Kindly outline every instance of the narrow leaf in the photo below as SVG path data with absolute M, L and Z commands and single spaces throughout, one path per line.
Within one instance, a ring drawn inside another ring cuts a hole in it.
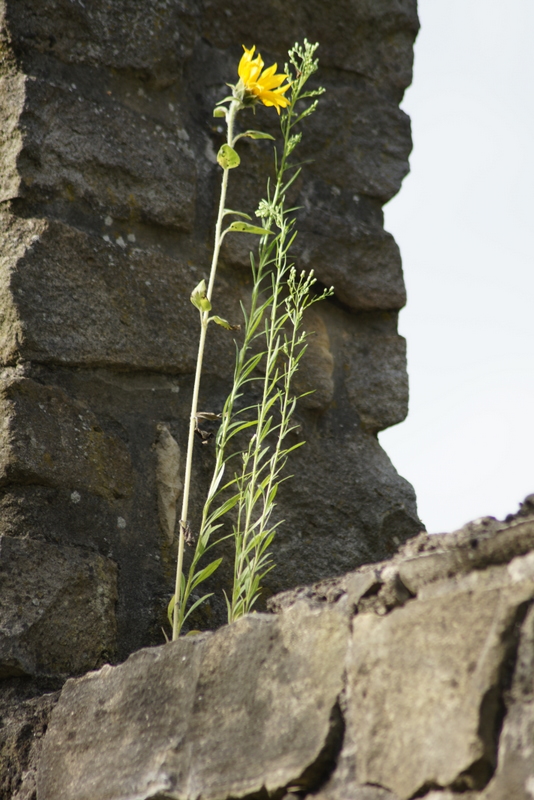
M 215 494 L 222 478 L 225 470 L 225 464 L 223 464 L 215 477 L 212 481 L 207 499 L 210 500 Z
M 210 523 L 221 517 L 234 507 L 236 503 L 239 498 L 239 495 L 235 495 L 227 500 L 224 504 L 215 510 L 210 516 Z
M 265 229 L 261 227 L 242 222 L 234 222 L 227 228 L 228 232 L 242 232 L 260 235 L 273 235 L 272 231 Z
M 241 136 L 251 138 L 257 140 L 262 139 L 275 140 L 275 137 L 267 133 L 259 131 L 253 130 L 249 130 L 241 134 Z
M 184 617 L 184 622 L 193 611 L 202 603 L 214 594 L 210 593 L 205 595 L 195 602 L 190 608 L 187 612 Z
M 224 215 L 228 215 L 229 214 L 239 216 L 244 218 L 248 220 L 252 220 L 251 216 L 243 212 L 236 211 L 231 209 L 225 209 L 224 211 Z
M 167 612 L 168 617 L 170 625 L 173 626 L 173 619 L 174 609 L 176 601 L 176 595 L 173 595 L 168 605 Z
M 191 588 L 191 592 L 201 583 L 205 581 L 219 566 L 223 559 L 221 558 L 215 560 L 198 573 L 196 575 L 192 583 Z

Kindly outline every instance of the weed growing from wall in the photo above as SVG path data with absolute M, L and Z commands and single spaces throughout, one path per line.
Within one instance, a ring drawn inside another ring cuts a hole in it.
M 314 56 L 317 46 L 305 42 L 290 49 L 284 73 L 276 74 L 277 64 L 267 68 L 255 48 L 245 49 L 238 68 L 239 82 L 231 88 L 233 93 L 218 104 L 213 114 L 226 120 L 227 139 L 218 152 L 218 162 L 223 172 L 212 264 L 208 283 L 201 281 L 191 294 L 191 301 L 200 313 L 200 337 L 192 401 L 182 505 L 175 591 L 168 608 L 175 640 L 189 614 L 211 595 L 207 594 L 190 604 L 191 593 L 217 569 L 222 559 L 216 558 L 203 567 L 202 558 L 224 538 L 233 537 L 235 545 L 234 577 L 231 595 L 226 597 L 229 622 L 250 611 L 261 592 L 261 581 L 273 566 L 269 550 L 278 525 L 271 520 L 284 466 L 291 451 L 303 443 L 288 445 L 287 436 L 294 428 L 291 422 L 298 398 L 291 385 L 306 347 L 307 334 L 302 329 L 304 310 L 331 293 L 332 289 L 319 294 L 313 291 L 313 273 L 297 272 L 288 255 L 296 234 L 293 208 L 288 207 L 288 191 L 302 169 L 290 159 L 301 141 L 300 124 L 314 112 L 322 89 L 308 91 L 304 87 L 319 65 Z M 220 414 L 198 411 L 198 398 L 207 330 L 210 322 L 231 330 L 233 326 L 213 312 L 211 300 L 221 245 L 226 235 L 245 232 L 259 236 L 258 257 L 251 255 L 252 292 L 250 309 L 243 308 L 243 343 L 237 346 L 233 385 Z M 240 138 L 273 139 L 270 135 L 254 129 L 235 134 L 234 130 L 237 113 L 260 102 L 276 109 L 281 119 L 282 151 L 274 150 L 274 180 L 268 180 L 266 195 L 256 211 L 257 225 L 247 213 L 225 208 L 229 172 L 240 165 L 240 158 L 235 148 Z M 215 465 L 197 537 L 187 522 L 194 440 L 203 418 L 221 421 L 215 442 Z M 251 382 L 261 383 L 260 400 L 242 409 L 239 402 Z M 184 547 L 187 541 L 196 548 L 187 574 L 183 571 Z M 222 518 L 233 509 L 233 533 L 221 537 Z M 226 217 L 235 219 L 223 229 Z

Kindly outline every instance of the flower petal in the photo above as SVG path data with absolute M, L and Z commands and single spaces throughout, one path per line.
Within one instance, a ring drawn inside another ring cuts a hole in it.
M 239 63 L 238 74 L 247 93 L 259 99 L 264 105 L 276 107 L 277 112 L 280 113 L 280 107 L 284 108 L 289 105 L 289 101 L 283 94 L 290 88 L 290 84 L 282 85 L 288 76 L 282 73 L 276 75 L 277 63 L 275 63 L 263 71 L 264 63 L 259 52 L 254 59 L 255 45 L 248 49 L 243 45 L 244 53 Z

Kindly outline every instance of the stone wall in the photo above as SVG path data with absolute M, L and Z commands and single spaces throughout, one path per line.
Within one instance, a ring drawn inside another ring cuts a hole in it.
M 1 118 L 2 179 L 1 186 L 0 356 L 1 360 L 0 499 L 4 565 L 12 558 L 23 575 L 42 564 L 38 585 L 23 587 L 24 636 L 42 638 L 40 618 L 80 631 L 79 607 L 100 644 L 73 654 L 69 648 L 47 672 L 72 675 L 161 640 L 166 604 L 173 591 L 174 533 L 157 507 L 166 488 L 161 477 L 167 460 L 185 446 L 199 320 L 188 296 L 209 265 L 220 173 L 214 157 L 223 138 L 211 110 L 235 76 L 242 43 L 260 45 L 265 59 L 283 63 L 288 46 L 305 36 L 321 42 L 319 79 L 327 91 L 305 133 L 303 157 L 313 159 L 297 188 L 301 208 L 295 256 L 300 267 L 313 268 L 322 284 L 335 284 L 335 296 L 311 313 L 306 324 L 315 331 L 299 380 L 302 389 L 317 388 L 299 407 L 299 438 L 308 441 L 291 462 L 296 477 L 280 491 L 279 518 L 286 520 L 274 547 L 277 567 L 266 579 L 265 595 L 339 573 L 393 552 L 398 544 L 421 529 L 412 488 L 399 477 L 377 442 L 376 432 L 401 421 L 407 413 L 406 344 L 395 328 L 405 295 L 398 247 L 383 227 L 382 205 L 400 188 L 411 144 L 408 117 L 397 107 L 411 78 L 412 46 L 418 25 L 414 0 L 347 1 L 326 9 L 322 2 L 265 3 L 255 10 L 241 2 L 179 2 L 175 0 L 92 0 L 5 0 L 2 5 Z M 215 300 L 219 314 L 237 320 L 250 287 L 247 235 L 227 237 Z M 272 159 L 270 143 L 242 140 L 242 167 L 231 174 L 229 206 L 254 212 Z M 210 339 L 200 407 L 220 410 L 232 371 L 234 334 L 218 332 Z M 6 657 L 0 652 L 3 673 L 34 674 L 35 647 L 9 628 Z M 209 586 L 216 594 L 194 620 L 196 627 L 212 627 L 225 620 L 222 588 L 229 585 L 231 558 L 226 561 Z M 193 528 L 213 459 L 213 449 L 198 446 L 194 464 Z M 253 125 L 276 133 L 278 119 L 273 110 L 260 107 Z M 76 585 L 77 604 L 57 602 Z
M 311 161 L 296 186 L 300 231 L 294 254 L 299 267 L 313 268 L 321 284 L 335 286 L 335 297 L 315 307 L 306 324 L 314 334 L 299 377 L 301 390 L 316 389 L 298 408 L 299 438 L 307 442 L 290 463 L 295 476 L 279 494 L 280 529 L 262 603 L 282 590 L 334 576 L 394 553 L 398 545 L 421 530 L 412 487 L 396 473 L 375 434 L 405 418 L 408 399 L 405 342 L 397 333 L 397 313 L 406 300 L 398 247 L 383 227 L 382 205 L 399 190 L 411 146 L 409 120 L 398 106 L 411 79 L 412 48 L 418 25 L 415 0 L 347 0 L 326 6 L 318 0 L 255 4 L 203 0 L 3 0 L 0 4 L 0 692 L 0 798 L 30 798 L 34 788 L 23 777 L 36 763 L 47 714 L 65 678 L 123 660 L 141 647 L 161 644 L 168 600 L 173 591 L 176 536 L 168 510 L 178 487 L 173 477 L 186 436 L 199 320 L 188 296 L 209 266 L 220 174 L 215 158 L 223 134 L 211 111 L 235 76 L 242 45 L 258 44 L 266 61 L 283 64 L 288 47 L 305 37 L 320 41 L 320 82 L 327 90 L 305 132 L 302 157 Z M 250 291 L 248 236 L 225 241 L 215 298 L 218 313 L 235 320 Z M 242 168 L 232 173 L 229 205 L 252 213 L 256 208 L 272 156 L 269 143 L 242 140 Z M 203 408 L 218 411 L 227 393 L 233 364 L 233 335 L 211 338 L 200 395 Z M 230 583 L 231 553 L 223 548 L 225 561 L 208 586 L 215 596 L 196 614 L 195 628 L 217 628 L 226 618 L 222 590 Z M 194 457 L 193 527 L 213 461 L 213 450 L 199 446 Z M 277 114 L 259 107 L 253 126 L 277 134 Z
M 270 603 L 278 615 L 252 614 L 213 633 L 201 633 L 161 647 L 141 650 L 124 663 L 66 682 L 42 745 L 37 782 L 37 800 L 123 800 L 273 797 L 288 800 L 396 800 L 531 800 L 534 795 L 534 494 L 517 516 L 502 524 L 491 518 L 480 519 L 452 535 L 429 536 L 423 533 L 408 542 L 392 560 L 359 568 L 343 577 L 281 594 Z

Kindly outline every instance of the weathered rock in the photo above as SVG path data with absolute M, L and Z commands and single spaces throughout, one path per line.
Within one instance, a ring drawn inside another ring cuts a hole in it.
M 128 450 L 119 438 L 105 434 L 94 415 L 86 406 L 75 402 L 62 391 L 52 386 L 45 386 L 25 378 L 8 373 L 4 380 L 0 382 L 0 411 L 2 418 L 0 433 L 0 485 L 8 483 L 35 483 L 51 486 L 68 486 L 110 498 L 127 496 L 133 489 L 132 467 Z
M 463 537 L 464 541 L 458 547 L 460 537 L 447 537 L 442 535 L 440 541 L 445 548 L 404 560 L 399 565 L 399 576 L 411 593 L 415 594 L 425 585 L 441 579 L 459 574 L 465 574 L 474 569 L 483 569 L 491 565 L 507 563 L 515 556 L 527 553 L 534 548 L 534 518 L 528 520 L 518 521 L 506 526 L 502 525 L 490 535 L 478 532 L 475 536 Z
M 65 675 L 79 674 L 97 667 L 113 657 L 116 647 L 115 605 L 116 601 L 116 564 L 97 555 L 77 548 L 59 547 L 42 542 L 0 537 L 0 677 L 23 675 Z
M 177 517 L 177 502 L 182 493 L 183 488 L 182 475 L 182 461 L 181 452 L 178 444 L 172 435 L 167 425 L 162 424 L 158 426 L 159 435 L 155 447 L 157 457 L 156 478 L 158 489 L 158 510 L 160 525 L 168 541 L 172 544 L 175 533 Z
M 190 798 L 243 797 L 266 789 L 270 794 L 288 786 L 311 787 L 329 767 L 342 733 L 335 705 L 341 689 L 349 620 L 341 608 L 310 612 L 301 604 L 280 618 L 253 614 L 213 634 L 201 634 L 163 647 L 140 651 L 119 667 L 109 668 L 66 683 L 48 732 L 38 780 L 38 800 L 94 800 L 131 797 Z
M 38 800 L 87 800 L 160 797 L 244 798 L 259 791 L 298 793 L 319 800 L 403 800 L 416 796 L 432 800 L 462 796 L 472 800 L 529 800 L 534 777 L 532 756 L 534 628 L 534 554 L 533 550 L 502 565 L 475 566 L 469 573 L 436 579 L 420 587 L 416 599 L 405 595 L 402 607 L 364 606 L 399 576 L 395 559 L 346 576 L 343 583 L 323 584 L 323 597 L 318 596 L 318 587 L 283 607 L 277 616 L 251 615 L 214 633 L 183 638 L 168 646 L 141 651 L 120 665 L 66 683 L 45 740 L 38 782 Z M 505 552 L 512 553 L 525 538 L 520 526 L 513 521 L 490 534 L 486 524 L 486 544 L 510 531 Z M 469 530 L 441 537 L 440 549 L 460 549 L 473 533 Z M 426 558 L 423 537 L 404 546 L 413 559 L 418 547 L 422 563 Z
M 534 516 L 531 509 L 529 516 L 525 513 L 519 516 L 511 515 L 503 522 L 487 517 L 469 523 L 458 531 L 448 534 L 427 534 L 423 532 L 404 543 L 391 559 L 378 563 L 367 564 L 341 577 L 319 582 L 312 586 L 296 587 L 269 600 L 268 607 L 276 612 L 288 607 L 298 599 L 303 599 L 312 605 L 335 601 L 346 594 L 359 611 L 373 610 L 381 614 L 404 603 L 409 598 L 419 594 L 429 584 L 459 575 L 464 575 L 473 570 L 483 570 L 492 565 L 505 564 L 516 556 L 527 554 L 534 548 Z
M 376 786 L 355 784 L 345 779 L 341 780 L 334 780 L 328 783 L 324 790 L 313 796 L 320 800 L 352 800 L 399 800 L 396 796 L 386 789 Z M 445 800 L 441 796 L 435 800 Z
M 383 619 L 367 614 L 357 616 L 353 623 L 353 637 L 347 665 L 348 676 L 346 721 L 348 748 L 354 748 L 356 782 L 377 784 L 391 790 L 404 800 L 428 786 L 453 787 L 458 790 L 483 788 L 495 768 L 500 697 L 504 686 L 507 658 L 514 658 L 517 645 L 516 623 L 524 617 L 526 604 L 534 599 L 534 560 L 528 556 L 512 562 L 508 567 L 498 567 L 427 587 L 424 598 L 395 610 Z
M 58 699 L 59 692 L 53 682 L 33 681 L 12 678 L 3 680 L 0 695 L 0 797 L 10 800 L 34 800 L 36 789 L 36 775 L 43 738 L 51 711 Z
M 534 606 L 531 607 L 522 627 L 517 660 L 511 690 L 506 698 L 507 710 L 499 742 L 498 763 L 495 775 L 482 795 L 480 800 L 507 800 L 512 797 L 516 800 L 530 800 L 534 795 Z M 516 561 L 509 565 L 516 570 L 521 565 Z M 530 563 L 534 565 L 534 552 L 528 556 Z M 520 571 L 515 571 L 512 576 L 520 578 Z
M 4 363 L 11 364 L 21 359 L 72 366 L 97 366 L 177 372 L 193 371 L 196 355 L 197 313 L 188 300 L 196 272 L 188 265 L 156 253 L 148 254 L 121 239 L 124 246 L 92 236 L 58 222 L 35 218 L 21 220 L 6 213 L 2 218 L 4 236 L 8 243 L 4 253 L 2 269 L 2 304 L 4 312 L 0 327 L 0 346 Z M 207 368 L 218 362 L 223 371 L 231 368 L 233 361 L 228 351 L 229 339 L 211 336 Z M 238 315 L 238 298 L 231 298 L 224 281 L 218 283 L 217 301 L 222 296 L 218 308 L 231 319 Z

